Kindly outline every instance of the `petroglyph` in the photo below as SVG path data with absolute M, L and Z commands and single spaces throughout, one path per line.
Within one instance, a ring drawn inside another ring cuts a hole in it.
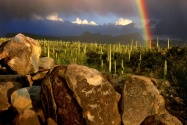
M 91 107 L 91 111 L 92 110 L 98 107 L 98 105 L 96 104 L 89 104 L 87 105 Z
M 96 90 L 95 92 L 94 86 L 91 90 L 88 91 L 84 91 L 87 89 L 83 88 L 85 89 L 82 89 L 82 92 L 86 94 L 86 97 L 89 97 L 90 94 L 95 94 Z
M 128 95 L 132 97 L 137 97 L 141 95 L 142 93 L 142 88 L 138 86 L 135 85 L 133 86 L 127 90 Z
M 164 107 L 162 100 L 161 102 L 162 98 L 159 95 L 158 91 L 154 86 L 150 80 L 146 80 L 150 78 L 147 78 L 145 81 L 142 77 L 141 80 L 139 77 L 133 76 L 132 75 L 125 83 L 123 92 L 123 96 L 122 100 L 123 104 L 122 109 L 123 109 L 122 118 L 123 123 L 127 125 L 132 125 L 132 124 L 136 125 L 141 124 L 141 123 L 146 117 L 150 115 L 155 115 L 153 114 L 158 113 L 159 109 L 158 108 L 162 107 L 162 104 Z M 157 104 L 158 102 L 158 106 L 156 106 Z

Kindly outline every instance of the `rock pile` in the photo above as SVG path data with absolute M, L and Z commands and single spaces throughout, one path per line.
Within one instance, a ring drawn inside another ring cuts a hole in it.
M 146 125 L 150 124 L 183 125 L 176 117 L 169 114 L 165 108 L 165 103 L 164 99 L 160 94 L 158 90 L 154 85 L 151 79 L 146 77 L 133 75 L 129 76 L 121 83 L 123 87 L 118 87 L 119 94 L 114 88 L 117 88 L 111 85 L 113 81 L 118 82 L 120 80 L 111 80 L 103 74 L 96 70 L 88 67 L 76 64 L 72 64 L 64 66 L 55 66 L 53 59 L 45 57 L 40 59 L 41 48 L 38 42 L 21 34 L 19 34 L 10 40 L 0 45 L 0 72 L 3 75 L 0 75 L 0 124 L 31 125 L 33 124 L 38 125 L 46 124 L 51 125 L 119 125 L 123 124 L 128 125 L 140 125 L 138 124 Z

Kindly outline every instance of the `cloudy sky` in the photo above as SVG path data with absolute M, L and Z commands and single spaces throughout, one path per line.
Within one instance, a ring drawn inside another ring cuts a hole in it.
M 101 27 L 105 26 L 105 30 L 107 26 L 112 26 L 110 25 L 119 26 L 128 26 L 129 24 L 133 24 L 134 29 L 130 31 L 138 31 L 142 28 L 141 19 L 138 8 L 137 4 L 137 0 L 0 0 L 0 36 L 2 36 L 8 32 L 22 32 L 41 33 L 46 34 L 44 33 L 55 35 L 55 32 L 59 36 L 61 31 L 62 35 L 66 34 L 65 30 L 68 32 L 67 35 L 74 35 L 73 29 L 79 30 L 71 26 L 73 26 L 89 30 L 91 28 L 96 27 L 97 31 L 102 32 L 102 29 L 98 30 L 100 26 Z M 176 38 L 187 39 L 187 4 L 186 0 L 144 0 L 146 5 L 145 6 L 147 10 L 151 30 L 153 35 L 176 37 Z M 49 32 L 46 30 L 52 30 Z M 85 28 L 84 26 L 88 26 Z

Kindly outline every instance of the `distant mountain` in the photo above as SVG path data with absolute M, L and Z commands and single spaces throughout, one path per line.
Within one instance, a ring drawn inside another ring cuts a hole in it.
M 100 33 L 103 35 L 110 34 L 113 36 L 117 36 L 123 34 L 128 34 L 137 32 L 142 33 L 140 29 L 136 28 L 134 23 L 131 23 L 127 25 L 117 25 L 113 24 L 93 25 L 81 25 L 73 23 L 69 21 L 63 21 L 65 22 L 57 21 L 41 20 L 37 20 L 17 21 L 1 22 L 1 19 L 0 21 L 0 37 L 10 32 L 16 32 L 36 34 L 44 35 L 57 36 L 57 37 L 64 36 L 79 36 L 83 34 L 84 32 L 88 31 L 88 32 L 96 34 L 96 33 Z
M 65 36 L 61 37 L 51 36 L 47 36 L 34 34 L 26 33 L 22 33 L 25 35 L 35 39 L 40 39 L 55 40 L 72 41 L 90 42 L 103 43 L 113 44 L 117 43 L 126 44 L 131 44 L 132 39 L 133 41 L 137 41 L 142 45 L 143 45 L 143 41 L 144 41 L 142 37 L 139 33 L 123 34 L 124 35 L 113 36 L 109 34 L 105 35 L 103 35 L 99 33 L 94 34 L 86 31 L 87 32 L 85 32 L 80 36 Z M 8 33 L 4 36 L 7 37 L 12 37 L 16 35 L 18 33 Z

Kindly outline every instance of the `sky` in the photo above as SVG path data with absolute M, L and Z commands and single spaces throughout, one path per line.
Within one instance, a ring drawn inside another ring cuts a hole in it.
M 99 32 L 106 34 L 112 32 L 113 27 L 117 33 L 113 35 L 124 34 L 122 33 L 140 32 L 143 27 L 141 22 L 141 18 L 137 3 L 137 0 L 0 0 L 0 36 L 4 35 L 8 32 L 28 32 L 41 34 L 54 35 L 79 35 L 85 30 L 93 31 L 94 33 Z M 167 37 L 171 37 L 181 39 L 187 39 L 187 4 L 186 0 L 144 0 L 147 13 L 148 17 L 147 21 L 151 30 L 152 36 Z M 126 28 L 125 29 L 130 31 L 124 32 L 123 28 L 133 24 L 133 25 L 132 29 Z M 111 32 L 107 31 L 110 28 Z M 77 31 L 80 29 L 81 32 Z

